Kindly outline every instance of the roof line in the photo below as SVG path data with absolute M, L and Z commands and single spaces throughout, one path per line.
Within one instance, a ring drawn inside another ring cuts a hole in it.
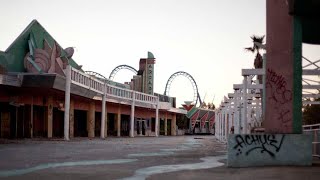
M 26 31 L 30 29 L 37 21 L 38 20 L 34 19 L 20 34 L 19 36 L 15 38 L 15 39 L 4 52 L 7 53 L 8 51 L 16 42 L 22 35 L 26 33 Z M 38 24 L 41 26 L 41 25 L 39 22 Z

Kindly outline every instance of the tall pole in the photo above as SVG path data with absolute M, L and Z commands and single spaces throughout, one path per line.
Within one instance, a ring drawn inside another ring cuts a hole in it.
M 69 140 L 69 119 L 70 101 L 70 95 L 71 77 L 71 66 L 69 65 L 67 65 L 66 70 L 66 77 L 65 94 L 65 104 L 64 121 L 64 138 L 65 140 Z
M 101 122 L 101 129 L 100 136 L 102 139 L 105 138 L 105 121 L 106 117 L 105 119 L 106 107 L 106 83 L 104 83 L 103 93 L 102 98 L 102 107 Z
M 136 92 L 132 91 L 132 97 L 131 112 L 130 127 L 130 137 L 134 137 L 134 122 L 135 106 L 135 93 Z

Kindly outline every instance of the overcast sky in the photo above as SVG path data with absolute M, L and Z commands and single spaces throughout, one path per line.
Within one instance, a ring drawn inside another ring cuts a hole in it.
M 244 51 L 244 47 L 252 46 L 250 36 L 254 34 L 263 36 L 266 32 L 266 15 L 265 0 L 93 0 L 89 1 L 71 0 L 56 0 L 52 1 L 42 0 L 30 0 L 26 1 L 10 0 L 1 3 L 0 10 L 1 15 L 0 50 L 4 51 L 33 19 L 37 19 L 56 40 L 63 47 L 77 47 L 73 57 L 78 64 L 83 65 L 83 69 L 99 72 L 107 77 L 114 68 L 122 63 L 138 68 L 139 58 L 147 58 L 147 51 L 151 51 L 156 58 L 155 73 L 155 92 L 163 93 L 168 79 L 172 74 L 178 71 L 185 71 L 192 75 L 196 81 L 202 100 L 204 97 L 206 102 L 213 102 L 218 105 L 225 94 L 233 92 L 232 85 L 242 81 L 241 68 L 253 68 L 254 54 Z M 193 100 L 193 90 L 191 84 L 186 78 L 178 77 L 173 81 L 169 95 L 177 97 L 179 105 L 184 100 Z M 120 82 L 129 81 L 133 75 L 130 71 L 122 70 L 116 75 L 115 80 Z M 307 47 L 304 54 L 311 59 L 320 58 L 319 47 Z

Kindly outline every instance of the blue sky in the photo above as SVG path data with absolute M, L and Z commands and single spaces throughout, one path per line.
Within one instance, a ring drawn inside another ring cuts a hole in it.
M 242 81 L 241 68 L 253 68 L 254 55 L 244 51 L 244 47 L 251 46 L 250 36 L 254 34 L 263 36 L 266 32 L 266 21 L 265 0 L 147 0 L 93 0 L 89 1 L 71 0 L 57 0 L 53 1 L 37 0 L 20 1 L 16 0 L 5 1 L 0 4 L 0 20 L 2 24 L 0 36 L 0 50 L 5 50 L 12 42 L 33 19 L 37 19 L 56 40 L 64 47 L 76 47 L 74 58 L 84 69 L 98 72 L 106 76 L 118 65 L 125 64 L 138 68 L 139 59 L 147 57 L 147 51 L 151 51 L 156 58 L 155 73 L 155 92 L 163 93 L 169 76 L 178 71 L 185 71 L 192 75 L 198 84 L 200 95 L 208 102 L 214 101 L 217 106 L 227 93 L 233 92 L 232 85 Z M 193 94 L 191 83 L 183 77 L 178 77 L 172 83 L 170 95 L 176 96 L 179 104 L 184 100 L 192 100 Z M 130 81 L 133 74 L 129 71 L 121 70 L 114 79 L 119 82 Z M 305 52 L 311 59 L 319 57 L 319 47 L 307 47 Z

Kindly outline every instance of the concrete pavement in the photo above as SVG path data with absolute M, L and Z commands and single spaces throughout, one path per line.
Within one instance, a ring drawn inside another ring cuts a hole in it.
M 303 178 L 316 179 L 320 179 L 320 166 L 306 167 L 272 167 L 250 168 L 228 168 L 225 166 L 226 158 L 226 145 L 219 142 L 212 136 L 188 136 L 166 137 L 162 136 L 158 138 L 152 137 L 120 138 L 115 138 L 109 137 L 105 140 L 97 139 L 90 140 L 86 138 L 74 139 L 68 142 L 57 140 L 45 140 L 1 141 L 0 148 L 0 179 L 80 179 L 129 179 L 133 180 L 140 179 L 245 179 L 268 179 L 272 178 L 281 179 L 299 179 Z

